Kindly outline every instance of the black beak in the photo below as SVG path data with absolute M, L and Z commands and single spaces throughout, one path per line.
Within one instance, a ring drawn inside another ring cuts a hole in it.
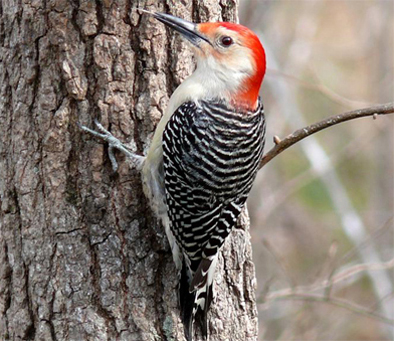
M 179 18 L 171 15 L 162 13 L 154 12 L 150 12 L 145 10 L 139 9 L 139 10 L 154 16 L 158 20 L 168 26 L 180 33 L 183 37 L 190 41 L 195 46 L 199 47 L 201 42 L 204 41 L 211 45 L 212 45 L 208 39 L 198 32 L 197 25 L 193 23 Z

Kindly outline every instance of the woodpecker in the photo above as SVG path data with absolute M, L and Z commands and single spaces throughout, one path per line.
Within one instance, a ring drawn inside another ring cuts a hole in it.
M 219 251 L 234 226 L 244 206 L 257 172 L 263 153 L 265 137 L 265 122 L 263 106 L 259 98 L 259 90 L 264 77 L 266 67 L 265 52 L 256 34 L 246 27 L 235 23 L 224 22 L 194 23 L 166 14 L 142 10 L 182 35 L 192 46 L 198 64 L 194 73 L 181 83 L 170 98 L 167 110 L 158 125 L 146 157 L 133 154 L 117 139 L 96 122 L 99 133 L 83 126 L 82 129 L 109 142 L 110 159 L 115 170 L 117 166 L 112 150 L 119 149 L 136 162 L 136 166 L 141 170 L 144 191 L 150 202 L 153 210 L 163 223 L 171 248 L 175 264 L 180 276 L 180 286 L 179 291 L 181 315 L 185 328 L 186 340 L 191 341 L 193 337 L 193 324 L 196 314 L 200 315 L 202 335 L 207 336 L 207 313 L 213 298 L 213 280 Z

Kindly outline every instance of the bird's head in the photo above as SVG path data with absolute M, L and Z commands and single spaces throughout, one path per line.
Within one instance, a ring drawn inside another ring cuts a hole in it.
M 157 19 L 178 32 L 192 44 L 197 60 L 197 68 L 195 77 L 203 84 L 213 97 L 221 97 L 229 100 L 233 105 L 247 109 L 256 109 L 259 91 L 266 69 L 266 62 L 264 49 L 256 34 L 246 27 L 238 24 L 226 22 L 204 23 L 196 24 L 164 13 L 150 13 Z

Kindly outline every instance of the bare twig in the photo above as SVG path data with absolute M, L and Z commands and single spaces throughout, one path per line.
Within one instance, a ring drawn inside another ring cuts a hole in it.
M 357 274 L 368 270 L 369 271 L 383 270 L 387 269 L 394 268 L 394 258 L 386 262 L 380 263 L 359 264 L 351 267 L 339 273 L 331 278 L 330 282 L 333 284 L 344 280 Z
M 332 277 L 333 276 L 335 271 L 336 255 L 338 251 L 338 243 L 337 241 L 333 241 L 329 249 L 328 256 L 326 261 L 322 268 L 326 272 L 322 272 L 323 274 L 328 273 L 328 281 L 331 281 Z M 332 287 L 332 285 L 331 285 L 327 287 L 325 291 L 325 295 L 328 296 L 330 295 L 330 291 Z
M 279 297 L 276 299 L 287 300 L 296 300 L 318 302 L 322 302 L 330 304 L 347 310 L 361 315 L 375 319 L 379 321 L 390 325 L 394 325 L 394 320 L 381 315 L 372 311 L 368 311 L 363 307 L 355 304 L 347 300 L 336 298 L 330 297 L 328 298 L 324 296 L 315 294 L 309 294 L 304 293 L 300 294 L 290 294 Z
M 265 154 L 260 164 L 260 169 L 275 157 L 288 148 L 303 139 L 317 132 L 337 124 L 362 117 L 371 116 L 376 118 L 376 115 L 394 114 L 394 102 L 385 104 L 379 105 L 357 110 L 351 111 L 341 114 L 333 116 L 311 125 L 304 128 L 300 129 L 289 135 L 278 143 L 269 151 Z
M 332 295 L 322 294 L 311 294 L 310 292 L 331 287 L 334 284 L 345 281 L 347 279 L 359 273 L 366 271 L 381 270 L 394 268 L 394 258 L 386 262 L 380 263 L 360 264 L 350 267 L 331 277 L 327 280 L 322 281 L 316 284 L 308 286 L 300 286 L 267 293 L 258 300 L 259 303 L 267 303 L 276 300 L 297 300 L 310 301 L 325 302 L 348 310 L 365 316 L 379 320 L 381 322 L 394 325 L 394 320 L 386 317 L 364 307 L 355 304 L 349 301 L 342 299 L 333 297 Z
M 360 264 L 350 267 L 331 277 L 330 279 L 319 282 L 319 283 L 307 286 L 300 286 L 293 288 L 288 288 L 281 290 L 276 291 L 269 293 L 264 297 L 263 296 L 262 301 L 269 301 L 279 299 L 295 294 L 302 294 L 308 292 L 315 291 L 320 289 L 324 289 L 337 283 L 344 281 L 349 278 L 361 272 L 368 271 L 373 271 L 394 268 L 394 258 L 386 262 L 380 263 L 372 263 Z

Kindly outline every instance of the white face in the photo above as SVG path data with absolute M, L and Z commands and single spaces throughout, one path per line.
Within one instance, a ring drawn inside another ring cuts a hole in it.
M 197 60 L 197 69 L 195 73 L 201 78 L 205 79 L 208 87 L 215 88 L 220 92 L 220 87 L 226 87 L 227 91 L 234 92 L 238 91 L 246 78 L 252 76 L 254 69 L 253 59 L 249 48 L 243 45 L 242 39 L 237 32 L 219 26 L 215 31 L 207 35 L 212 45 L 204 42 L 198 47 L 194 47 L 195 53 Z
M 244 88 L 248 79 L 254 76 L 256 68 L 252 50 L 246 45 L 241 35 L 237 32 L 221 26 L 214 27 L 210 26 L 207 30 L 199 32 L 210 41 L 200 40 L 198 46 L 193 45 L 194 52 L 197 60 L 197 67 L 194 73 L 180 85 L 171 98 L 169 105 L 169 111 L 175 110 L 179 105 L 188 100 L 195 100 L 197 103 L 199 99 L 219 98 L 231 102 L 238 94 L 248 90 Z M 250 105 L 252 108 L 256 101 L 257 97 Z

